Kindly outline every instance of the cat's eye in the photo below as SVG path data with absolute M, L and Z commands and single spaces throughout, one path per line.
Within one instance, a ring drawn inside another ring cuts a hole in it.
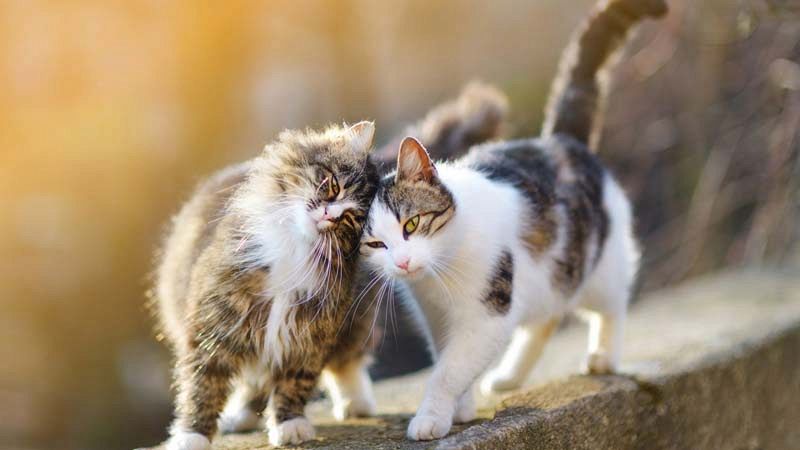
M 417 229 L 419 222 L 420 218 L 418 214 L 406 221 L 403 228 L 406 236 L 411 234 Z
M 318 188 L 319 195 L 323 200 L 330 201 L 334 200 L 339 195 L 340 189 L 338 182 L 333 175 L 327 175 L 321 182 Z
M 330 184 L 331 190 L 331 192 L 334 198 L 339 195 L 340 189 L 340 185 L 339 187 L 338 181 L 335 176 L 331 176 Z
M 371 248 L 376 249 L 382 248 L 386 249 L 387 247 L 384 242 L 380 241 L 369 241 L 371 242 L 366 242 L 365 245 Z

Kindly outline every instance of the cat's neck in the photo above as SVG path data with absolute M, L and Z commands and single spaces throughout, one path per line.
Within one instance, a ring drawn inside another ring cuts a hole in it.
M 457 164 L 445 163 L 440 166 L 439 176 L 443 184 L 453 194 L 456 211 L 453 219 L 453 228 L 449 235 L 453 237 L 455 242 L 466 244 L 473 242 L 489 239 L 519 221 L 521 211 L 524 207 L 524 203 L 518 191 L 511 185 L 491 180 L 484 174 L 467 166 Z

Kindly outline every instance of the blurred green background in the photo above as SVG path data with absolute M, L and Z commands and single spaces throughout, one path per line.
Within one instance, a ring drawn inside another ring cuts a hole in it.
M 0 447 L 11 449 L 123 449 L 160 442 L 170 419 L 169 360 L 165 348 L 155 340 L 144 304 L 152 256 L 168 219 L 201 178 L 226 164 L 252 157 L 282 128 L 374 118 L 381 142 L 475 78 L 494 83 L 510 96 L 515 136 L 536 134 L 546 93 L 568 35 L 588 9 L 592 1 L 452 0 L 229 1 L 224 2 L 49 0 L 1 0 L 0 9 L 0 367 Z M 601 152 L 635 200 L 645 256 L 641 290 L 655 289 L 701 273 L 736 265 L 787 264 L 798 259 L 800 164 L 800 5 L 794 1 L 674 0 L 667 20 L 647 24 L 633 40 L 614 74 Z

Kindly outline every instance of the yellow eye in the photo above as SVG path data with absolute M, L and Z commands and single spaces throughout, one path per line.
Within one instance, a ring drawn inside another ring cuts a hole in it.
M 419 215 L 416 215 L 408 220 L 405 224 L 404 227 L 404 231 L 406 235 L 410 235 L 411 234 L 416 230 L 419 223 Z
M 340 190 L 338 182 L 336 178 L 337 177 L 331 176 L 330 185 L 330 187 L 331 193 L 334 198 L 338 195 Z
M 333 201 L 338 196 L 339 192 L 339 187 L 338 182 L 333 175 L 327 175 L 321 182 L 318 188 L 318 192 L 320 193 L 320 197 L 324 200 L 329 201 Z

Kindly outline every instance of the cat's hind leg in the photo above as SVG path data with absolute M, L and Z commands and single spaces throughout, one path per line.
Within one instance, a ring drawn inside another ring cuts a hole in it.
M 624 331 L 625 313 L 615 314 L 590 312 L 588 320 L 589 324 L 588 352 L 584 370 L 590 374 L 608 374 L 617 372 L 622 352 L 622 346 Z
M 545 345 L 560 323 L 560 317 L 554 317 L 543 323 L 531 323 L 518 326 L 515 330 L 510 344 L 504 353 L 499 365 L 488 373 L 481 382 L 481 391 L 486 395 L 496 392 L 511 390 L 519 388 L 525 380 L 544 350 Z
M 263 413 L 267 405 L 269 397 L 270 386 L 268 376 L 265 371 L 254 368 L 244 370 L 241 376 L 234 384 L 234 390 L 220 416 L 219 423 L 219 428 L 222 433 L 236 433 L 250 431 L 263 428 Z
M 371 358 L 370 353 L 374 344 L 371 339 L 373 320 L 377 311 L 371 298 L 366 298 L 364 302 L 357 303 L 357 308 L 350 315 L 350 321 L 346 321 L 340 328 L 338 341 L 325 368 L 322 373 L 321 381 L 328 392 L 333 404 L 333 416 L 340 421 L 350 417 L 360 417 L 371 416 L 376 413 L 376 404 L 373 393 L 371 379 L 368 372 L 368 368 Z
M 618 368 L 622 353 L 625 323 L 631 287 L 635 273 L 635 266 L 629 261 L 620 257 L 622 252 L 614 248 L 612 241 L 611 246 L 606 248 L 599 264 L 580 294 L 578 307 L 579 316 L 588 322 L 589 327 L 587 357 L 584 370 L 592 374 L 614 373 Z
M 365 356 L 335 364 L 331 364 L 322 372 L 322 381 L 330 396 L 333 404 L 333 416 L 340 421 L 350 417 L 360 417 L 371 416 L 376 413 L 376 405 L 372 390 L 371 380 L 367 370 L 368 362 L 368 357 Z
M 622 353 L 624 331 L 630 288 L 632 278 L 626 278 L 624 273 L 619 270 L 609 270 L 610 261 L 601 261 L 596 271 L 591 277 L 579 297 L 578 316 L 588 322 L 589 328 L 588 335 L 587 356 L 584 369 L 588 374 L 607 374 L 617 371 Z
M 590 373 L 609 373 L 617 371 L 621 357 L 627 308 L 639 263 L 639 250 L 632 231 L 632 218 L 630 205 L 623 191 L 609 175 L 605 182 L 603 192 L 603 202 L 609 218 L 608 236 L 597 265 L 589 277 L 580 295 L 579 306 L 584 313 L 582 317 L 587 318 L 589 323 L 588 355 L 585 369 Z

